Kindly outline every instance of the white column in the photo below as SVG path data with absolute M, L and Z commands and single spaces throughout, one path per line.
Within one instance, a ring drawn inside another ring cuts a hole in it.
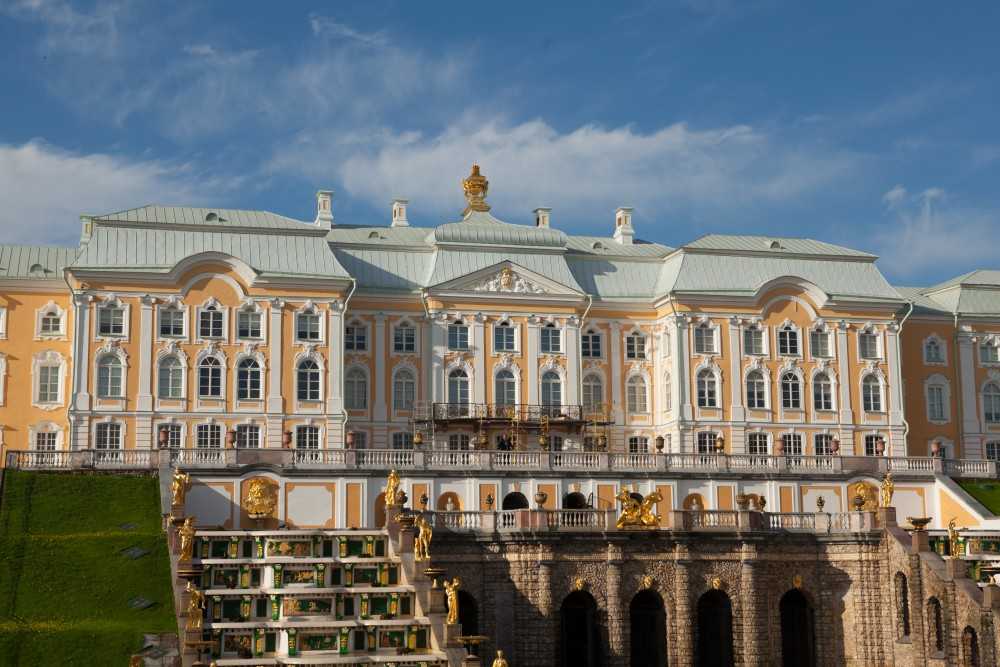
M 624 415 L 622 393 L 623 367 L 621 324 L 616 321 L 611 323 L 609 344 L 611 397 L 612 405 L 611 415 L 614 425 L 611 430 L 612 441 L 609 445 L 609 451 L 624 449 L 623 437 Z
M 957 361 L 962 405 L 962 443 L 963 457 L 982 457 L 980 437 L 981 428 L 978 413 L 978 395 L 976 383 L 975 362 L 976 347 L 978 340 L 970 331 L 961 331 L 958 336 L 959 357 Z
M 472 351 L 474 355 L 473 371 L 474 375 L 471 403 L 485 403 L 486 397 L 485 344 L 485 326 L 486 316 L 481 313 L 477 313 L 472 324 Z
M 900 360 L 899 324 L 892 322 L 887 327 L 885 333 L 885 354 L 889 369 L 889 401 L 890 451 L 892 456 L 907 456 L 907 449 L 903 427 L 903 385 Z
M 270 301 L 268 342 L 269 346 L 269 364 L 267 412 L 271 414 L 279 414 L 283 412 L 282 388 L 282 365 L 283 343 L 282 329 L 284 301 L 276 298 Z
M 568 318 L 565 329 L 566 346 L 565 351 L 566 357 L 567 383 L 564 399 L 565 404 L 571 406 L 579 405 L 580 401 L 579 391 L 580 383 L 581 364 L 580 347 L 580 319 L 575 315 Z
M 746 412 L 743 402 L 743 387 L 741 367 L 742 355 L 742 339 L 740 321 L 738 317 L 730 317 L 728 324 L 728 336 L 729 340 L 728 351 L 730 359 L 731 427 L 730 439 L 731 451 L 735 453 L 745 453 L 745 438 L 744 433 L 746 417 Z
M 386 314 L 381 312 L 375 315 L 374 339 L 374 350 L 375 354 L 374 365 L 375 371 L 372 380 L 375 391 L 373 409 L 373 420 L 377 423 L 385 422 L 387 418 L 385 367 L 387 358 L 386 337 Z M 376 433 L 382 430 L 376 426 Z
M 854 380 L 851 376 L 849 370 L 848 336 L 849 324 L 844 321 L 837 323 L 835 334 L 839 377 L 838 384 L 840 392 L 839 401 L 839 407 L 840 421 L 842 425 L 853 425 L 853 412 L 851 406 L 851 387 Z M 847 443 L 841 442 L 842 446 Z M 843 452 L 846 454 L 854 452 Z
M 540 340 L 539 327 L 540 320 L 533 316 L 528 319 L 526 327 L 526 339 L 525 343 L 527 374 L 527 388 L 528 404 L 535 405 L 539 403 L 539 396 L 538 373 Z
M 665 411 L 665 390 L 663 386 L 663 353 L 662 334 L 663 324 L 659 320 L 654 327 L 647 346 L 647 355 L 651 354 L 653 359 L 653 377 L 650 387 L 654 418 L 654 426 L 659 430 L 666 418 Z M 656 435 L 662 435 L 658 431 Z
M 328 369 L 326 441 L 328 448 L 342 448 L 344 440 L 344 424 L 347 418 L 344 412 L 343 389 L 343 377 L 344 357 L 343 334 L 344 321 L 343 314 L 343 302 L 338 300 L 330 305 L 327 324 L 328 340 Z
M 679 408 L 679 421 L 691 421 L 693 417 L 693 410 L 691 400 L 691 385 L 689 355 L 689 321 L 687 316 L 681 315 L 675 317 L 674 346 L 671 370 L 675 401 Z
M 73 300 L 75 310 L 73 338 L 73 370 L 75 378 L 75 392 L 71 402 L 72 409 L 80 411 L 90 410 L 90 396 L 88 389 L 90 329 L 90 306 L 93 300 L 91 295 L 76 294 Z
M 436 313 L 431 322 L 432 339 L 431 362 L 432 374 L 431 378 L 432 402 L 445 402 L 447 399 L 444 380 L 444 356 L 447 349 L 447 316 L 443 313 Z

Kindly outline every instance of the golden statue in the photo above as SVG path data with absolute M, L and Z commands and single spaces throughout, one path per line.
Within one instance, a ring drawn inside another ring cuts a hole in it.
M 171 483 L 172 505 L 176 507 L 182 507 L 185 503 L 186 492 L 190 488 L 191 484 L 190 475 L 175 468 L 172 477 Z
M 959 530 L 963 530 L 964 528 L 960 529 L 957 525 L 957 519 L 953 517 L 949 522 L 947 530 L 948 530 L 949 550 L 951 557 L 956 558 L 959 554 Z
M 497 650 L 496 654 L 496 658 L 492 663 L 491 667 L 509 667 L 508 663 L 504 657 L 504 652 L 501 650 Z
M 273 517 L 276 511 L 278 502 L 276 484 L 267 479 L 260 477 L 249 480 L 247 493 L 244 502 L 244 509 L 252 520 Z
M 387 506 L 398 504 L 400 478 L 395 470 L 391 470 L 388 476 L 385 491 L 385 502 Z
M 193 558 L 195 534 L 196 530 L 194 526 L 194 517 L 186 517 L 179 529 L 178 527 L 178 535 L 180 539 L 180 550 L 179 561 L 189 561 Z
M 861 510 L 866 511 L 874 511 L 877 507 L 878 500 L 875 494 L 875 486 L 869 483 L 861 481 L 851 484 L 848 488 L 848 497 L 852 499 L 859 497 L 862 499 Z
M 430 561 L 430 555 L 429 549 L 433 533 L 433 529 L 422 515 L 416 519 L 416 525 L 418 529 L 418 533 L 414 541 L 414 561 Z
M 485 199 L 488 191 L 488 181 L 480 172 L 480 168 L 478 164 L 473 164 L 471 172 L 469 176 L 462 180 L 462 186 L 467 202 L 467 206 L 463 213 L 463 217 L 472 211 L 486 212 L 490 210 L 490 206 L 486 203 Z
M 193 582 L 189 580 L 185 589 L 188 595 L 187 614 L 186 630 L 193 631 L 198 631 L 202 630 L 204 604 L 205 600 L 204 594 L 196 588 Z
M 444 586 L 447 597 L 447 605 L 448 611 L 446 620 L 446 624 L 450 625 L 454 625 L 458 623 L 459 615 L 459 608 L 458 591 L 461 586 L 461 581 L 459 577 L 455 577 L 451 582 L 445 581 Z
M 500 272 L 500 285 L 501 289 L 508 290 L 513 288 L 514 278 L 514 271 L 508 266 L 504 266 Z
M 886 472 L 885 476 L 882 481 L 880 488 L 880 494 L 879 501 L 881 507 L 890 507 L 894 491 L 894 484 L 891 472 Z
M 662 496 L 657 490 L 649 494 L 641 501 L 637 500 L 629 493 L 627 489 L 623 488 L 616 498 L 622 506 L 622 512 L 616 524 L 616 528 L 634 527 L 655 528 L 659 526 L 661 516 L 655 513 L 655 505 L 662 500 Z

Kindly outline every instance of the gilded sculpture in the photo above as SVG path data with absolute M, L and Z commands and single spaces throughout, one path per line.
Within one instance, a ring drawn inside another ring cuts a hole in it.
M 193 631 L 199 631 L 202 629 L 203 617 L 203 613 L 205 598 L 203 593 L 197 589 L 192 581 L 188 581 L 185 591 L 188 594 L 186 630 Z
M 467 202 L 467 206 L 462 215 L 465 215 L 472 211 L 486 212 L 490 210 L 490 206 L 485 201 L 489 185 L 488 181 L 480 172 L 480 168 L 478 164 L 473 164 L 470 175 L 462 180 L 462 186 Z
M 175 468 L 171 480 L 171 502 L 174 507 L 183 507 L 185 503 L 186 492 L 190 488 L 191 484 L 190 475 Z
M 414 541 L 414 561 L 430 561 L 430 545 L 432 538 L 433 530 L 429 523 L 421 514 L 416 520 L 416 525 L 418 529 L 418 533 Z
M 491 667 L 509 667 L 508 663 L 505 659 L 503 650 L 497 650 L 495 659 L 492 663 Z
M 874 511 L 877 507 L 878 499 L 876 495 L 874 485 L 862 481 L 849 485 L 848 492 L 848 497 L 852 498 L 856 508 L 860 511 Z M 861 499 L 859 504 L 858 498 Z
M 248 516 L 252 519 L 261 519 L 273 517 L 277 509 L 278 500 L 277 493 L 277 485 L 264 478 L 249 479 L 246 495 L 243 506 Z
M 894 484 L 891 472 L 887 472 L 881 483 L 879 500 L 880 506 L 884 508 L 891 506 L 892 499 L 894 492 Z
M 178 530 L 178 535 L 180 540 L 179 557 L 179 561 L 189 561 L 193 558 L 195 534 L 194 517 L 186 517 Z
M 445 581 L 444 586 L 447 598 L 447 609 L 448 609 L 446 621 L 447 625 L 456 625 L 459 621 L 459 608 L 458 591 L 461 586 L 461 581 L 459 577 L 455 577 L 451 582 Z
M 385 491 L 385 502 L 387 506 L 398 504 L 399 500 L 400 486 L 400 478 L 395 470 L 391 470 L 388 476 Z
M 662 501 L 662 496 L 657 490 L 649 494 L 640 501 L 633 497 L 624 487 L 616 497 L 622 506 L 622 512 L 615 526 L 620 529 L 630 527 L 655 528 L 659 526 L 661 516 L 655 513 L 655 505 Z
M 954 558 L 959 555 L 959 538 L 960 540 L 959 530 L 963 530 L 957 527 L 957 520 L 954 516 L 949 522 L 947 528 L 948 532 L 949 550 L 950 555 Z

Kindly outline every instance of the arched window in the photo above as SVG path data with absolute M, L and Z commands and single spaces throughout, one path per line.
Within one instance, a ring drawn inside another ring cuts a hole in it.
M 558 373 L 554 371 L 548 371 L 542 375 L 541 390 L 541 401 L 544 406 L 561 406 L 562 402 L 562 385 L 560 377 Z
M 362 410 L 367 409 L 368 394 L 367 377 L 364 371 L 358 368 L 353 368 L 345 375 L 345 404 L 347 409 L 358 410 Z
M 262 378 L 260 365 L 256 359 L 250 358 L 244 358 L 239 363 L 237 369 L 237 398 L 243 400 L 260 400 L 262 396 Z
M 521 492 L 514 491 L 505 495 L 502 501 L 501 509 L 504 510 L 529 509 L 529 504 L 527 498 Z
M 765 409 L 767 406 L 767 384 L 762 372 L 754 370 L 747 374 L 746 381 L 746 395 L 747 407 L 751 409 Z
M 582 391 L 582 400 L 585 411 L 589 413 L 594 413 L 599 412 L 602 408 L 604 395 L 603 392 L 603 384 L 600 376 L 596 374 L 592 373 L 585 376 L 583 380 Z
M 795 588 L 785 593 L 780 600 L 779 607 L 781 625 L 783 666 L 788 667 L 809 667 L 816 664 L 814 610 L 804 594 Z
M 819 373 L 813 379 L 813 387 L 814 409 L 820 411 L 826 411 L 833 410 L 833 388 L 830 376 L 826 373 Z
M 303 401 L 319 401 L 321 398 L 321 373 L 320 368 L 316 361 L 312 359 L 304 359 L 297 365 L 297 399 Z
M 714 408 L 718 407 L 718 401 L 717 382 L 714 373 L 709 369 L 703 369 L 698 373 L 697 382 L 698 406 L 704 408 Z
M 986 384 L 983 390 L 983 408 L 985 421 L 988 423 L 1000 423 L 1000 387 L 995 383 L 991 382 Z
M 980 660 L 977 633 L 971 626 L 966 626 L 962 635 L 962 661 L 963 667 L 980 667 Z
M 102 398 L 119 398 L 123 396 L 123 366 L 121 360 L 116 356 L 112 354 L 105 354 L 98 362 L 97 395 Z
M 664 377 L 663 391 L 664 401 L 664 409 L 668 411 L 672 410 L 672 390 L 671 377 L 668 372 Z
M 796 356 L 800 354 L 800 350 L 798 332 L 790 323 L 778 329 L 777 335 L 778 349 L 778 354 L 784 356 Z
M 560 610 L 561 637 L 560 644 L 560 659 L 558 664 L 562 667 L 596 667 L 604 663 L 600 643 L 596 601 L 587 591 L 574 591 L 563 600 Z
M 470 401 L 470 386 L 468 374 L 465 370 L 459 369 L 454 369 L 449 373 L 448 380 L 448 403 L 456 410 L 463 414 L 468 413 L 468 405 Z
M 782 376 L 781 381 L 782 405 L 784 409 L 801 409 L 801 389 L 799 379 L 795 373 L 788 372 Z
M 629 412 L 633 414 L 640 414 L 648 412 L 647 397 L 647 388 L 645 380 L 642 376 L 634 375 L 628 379 L 626 388 L 627 390 L 627 407 Z
M 393 405 L 395 410 L 412 410 L 415 402 L 416 384 L 413 372 L 408 369 L 404 368 L 397 371 L 394 378 L 393 391 Z
M 516 380 L 513 372 L 507 369 L 498 371 L 495 377 L 495 403 L 500 406 L 512 406 L 517 403 L 516 384 Z
M 734 664 L 732 621 L 732 606 L 730 598 L 724 591 L 713 589 L 700 596 L 697 605 L 697 657 L 696 664 L 700 667 L 728 667 Z
M 936 597 L 932 597 L 927 600 L 926 611 L 926 622 L 928 641 L 928 646 L 931 652 L 939 654 L 944 652 L 943 616 L 941 603 Z
M 910 616 L 908 594 L 907 577 L 901 572 L 896 572 L 894 579 L 894 584 L 896 600 L 897 639 L 908 639 L 910 634 Z
M 935 364 L 944 362 L 943 350 L 940 341 L 936 338 L 928 338 L 924 345 L 924 359 L 925 363 L 933 363 Z
M 875 375 L 870 374 L 865 376 L 862 382 L 862 390 L 863 410 L 866 412 L 882 412 L 883 406 L 881 384 Z
M 666 639 L 666 613 L 662 597 L 654 591 L 646 589 L 641 591 L 634 596 L 630 604 L 630 667 L 666 666 L 667 662 Z
M 158 372 L 158 396 L 162 399 L 177 399 L 182 398 L 183 393 L 184 370 L 180 360 L 175 356 L 171 355 L 163 358 L 159 363 Z
M 222 394 L 222 366 L 218 359 L 214 357 L 206 357 L 199 363 L 199 396 L 206 398 L 221 398 Z

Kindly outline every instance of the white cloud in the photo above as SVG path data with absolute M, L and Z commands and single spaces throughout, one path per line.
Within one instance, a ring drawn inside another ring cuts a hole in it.
M 234 183 L 215 180 L 194 172 L 189 166 L 153 161 L 136 161 L 105 154 L 81 154 L 69 152 L 36 140 L 18 146 L 0 144 L 0 233 L 5 242 L 75 244 L 79 238 L 79 214 L 84 213 L 99 214 L 154 203 L 193 204 L 210 192 L 217 193 L 232 187 Z
M 119 17 L 125 6 L 120 2 L 105 1 L 96 3 L 92 12 L 79 12 L 69 3 L 63 0 L 14 0 L 5 10 L 9 15 L 41 24 L 44 28 L 44 35 L 39 47 L 42 51 L 86 55 L 108 55 L 116 49 L 119 41 Z
M 339 180 L 350 194 L 381 206 L 393 195 L 409 195 L 415 211 L 453 216 L 464 204 L 458 182 L 477 161 L 491 182 L 490 200 L 500 218 L 523 216 L 536 206 L 553 206 L 556 225 L 561 216 L 573 216 L 573 228 L 598 220 L 591 230 L 607 231 L 615 205 L 637 206 L 637 217 L 665 221 L 669 212 L 712 214 L 736 211 L 749 205 L 784 202 L 833 182 L 857 166 L 854 156 L 786 145 L 744 124 L 700 131 L 678 123 L 646 134 L 627 126 L 614 128 L 588 125 L 563 133 L 540 120 L 511 124 L 499 118 L 480 122 L 468 115 L 436 136 L 386 131 L 329 139 L 319 134 L 300 135 L 299 141 L 278 151 L 273 164 L 280 169 L 298 169 L 315 179 L 328 178 L 329 163 L 321 157 L 336 154 Z
M 313 13 L 310 17 L 310 25 L 315 36 L 331 36 L 340 37 L 374 46 L 381 46 L 386 44 L 386 35 L 382 32 L 368 33 L 360 31 L 345 23 L 339 22 L 333 18 Z
M 907 190 L 901 185 L 898 184 L 883 195 L 882 200 L 887 207 L 891 209 L 895 208 L 905 201 L 907 194 Z
M 876 239 L 881 256 L 880 265 L 891 277 L 905 279 L 918 278 L 931 272 L 941 276 L 955 275 L 979 268 L 997 268 L 995 245 L 996 230 L 1000 227 L 1000 210 L 948 205 L 949 194 L 937 187 L 928 188 L 916 195 L 908 195 L 902 186 L 895 186 L 883 199 L 887 199 L 893 192 L 890 224 L 882 228 Z

